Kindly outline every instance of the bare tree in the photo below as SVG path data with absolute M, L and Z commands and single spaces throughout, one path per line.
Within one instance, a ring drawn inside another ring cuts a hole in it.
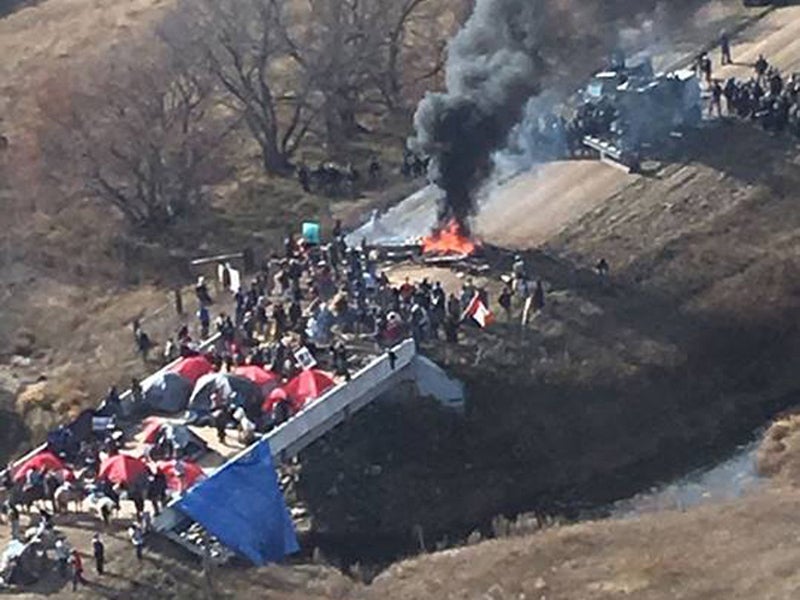
M 322 109 L 327 142 L 332 149 L 340 148 L 343 142 L 358 131 L 357 115 L 363 108 L 364 100 L 371 90 L 370 75 L 379 59 L 376 55 L 379 49 L 380 32 L 376 26 L 378 21 L 378 4 L 371 0 L 308 0 L 308 22 L 303 31 L 302 44 L 295 41 L 292 46 L 299 63 L 303 65 L 311 81 L 322 99 Z
M 436 14 L 425 13 L 426 5 L 431 5 L 431 0 L 398 0 L 388 3 L 386 11 L 382 11 L 385 31 L 383 43 L 385 58 L 385 65 L 381 72 L 377 72 L 376 83 L 389 110 L 395 110 L 405 105 L 403 77 L 406 64 L 403 60 L 408 30 L 413 27 L 415 18 L 422 14 L 433 23 L 436 18 Z M 432 59 L 432 64 L 426 71 L 432 76 L 444 67 L 444 36 L 435 47 L 424 47 L 419 58 L 428 54 Z
M 210 125 L 206 117 L 211 104 L 212 87 L 205 71 L 196 64 L 162 51 L 142 47 L 110 58 L 91 70 L 91 79 L 73 85 L 68 93 L 69 101 L 53 102 L 47 97 L 40 102 L 43 114 L 49 119 L 42 145 L 51 171 L 64 183 L 76 185 L 85 193 L 112 205 L 133 224 L 144 225 L 169 221 L 197 202 L 205 176 L 204 169 L 224 134 L 224 130 Z
M 192 40 L 191 45 L 204 48 L 208 67 L 219 83 L 223 102 L 238 115 L 259 147 L 263 169 L 272 175 L 290 172 L 292 158 L 320 122 L 330 151 L 339 149 L 360 130 L 359 115 L 403 108 L 417 98 L 405 98 L 404 84 L 409 78 L 408 61 L 417 63 L 414 77 L 425 78 L 437 73 L 443 63 L 444 43 L 436 22 L 449 9 L 439 8 L 433 0 L 205 0 L 183 0 L 169 18 L 173 30 L 183 30 L 172 39 Z M 424 24 L 441 37 L 428 47 L 410 50 L 410 46 L 421 41 L 430 44 L 429 37 L 418 35 Z
M 438 74 L 444 63 L 445 35 L 442 30 L 442 16 L 449 11 L 445 3 L 428 0 L 307 0 L 305 27 L 296 26 L 292 30 L 301 32 L 290 45 L 323 99 L 323 113 L 328 143 L 335 148 L 358 131 L 357 117 L 360 113 L 402 109 L 417 99 L 406 97 L 404 85 L 410 74 L 412 79 L 423 79 Z M 426 35 L 430 29 L 436 34 L 435 39 Z
M 225 93 L 228 105 L 240 114 L 249 131 L 260 147 L 263 167 L 266 172 L 274 174 L 286 173 L 291 167 L 290 160 L 305 138 L 319 109 L 313 102 L 313 87 L 303 67 L 296 62 L 296 58 L 288 42 L 291 23 L 287 17 L 288 3 L 281 0 L 202 0 L 200 4 L 187 0 L 178 9 L 179 15 L 193 15 L 189 25 L 199 32 L 198 42 L 204 44 L 209 66 Z

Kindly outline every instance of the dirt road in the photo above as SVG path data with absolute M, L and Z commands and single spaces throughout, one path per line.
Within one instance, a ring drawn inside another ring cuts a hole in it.
M 527 173 L 519 176 L 495 191 L 483 207 L 477 219 L 476 232 L 488 242 L 498 245 L 522 248 L 534 248 L 544 243 L 569 223 L 602 204 L 637 178 L 598 161 L 560 161 L 542 165 Z
M 782 72 L 789 74 L 800 70 L 800 5 L 777 9 L 745 31 L 734 40 L 732 51 L 734 64 L 720 69 L 718 52 L 714 57 L 717 69 L 713 77 L 721 78 L 734 77 L 746 79 L 754 75 L 753 66 L 759 55 L 763 54 L 770 64 L 777 66 Z

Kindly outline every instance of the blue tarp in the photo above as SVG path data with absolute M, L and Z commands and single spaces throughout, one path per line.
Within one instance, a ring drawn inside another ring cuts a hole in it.
M 262 441 L 237 461 L 229 463 L 208 479 L 195 486 L 177 503 L 177 508 L 190 516 L 227 547 L 244 555 L 257 565 L 279 561 L 299 548 L 294 527 L 285 502 L 272 461 L 270 449 L 266 441 Z

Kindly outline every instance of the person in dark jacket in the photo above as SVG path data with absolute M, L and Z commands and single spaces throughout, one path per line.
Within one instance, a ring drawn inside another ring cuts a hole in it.
M 754 66 L 755 73 L 756 73 L 757 82 L 760 86 L 765 79 L 765 76 L 769 68 L 769 64 L 765 57 L 761 54 L 760 54 Z
M 300 323 L 302 316 L 302 308 L 300 302 L 296 300 L 291 302 L 289 309 L 288 315 L 291 326 L 293 330 L 297 328 Z
M 148 334 L 143 330 L 139 329 L 137 337 L 137 346 L 138 350 L 141 355 L 144 362 L 147 363 L 148 359 L 149 352 L 151 349 L 153 344 Z
M 95 533 L 93 537 L 92 545 L 97 574 L 102 576 L 104 572 L 105 557 L 104 553 L 105 549 L 99 533 Z
M 347 348 L 343 342 L 339 341 L 332 345 L 330 350 L 334 367 L 334 371 L 337 376 L 345 377 L 345 381 L 350 381 L 349 358 Z
M 722 66 L 733 63 L 731 55 L 731 48 L 730 39 L 727 32 L 723 31 L 721 35 L 719 40 L 721 55 L 721 62 Z
M 506 315 L 507 319 L 511 320 L 511 308 L 512 304 L 513 292 L 509 285 L 505 285 L 498 298 L 498 302 L 503 309 Z

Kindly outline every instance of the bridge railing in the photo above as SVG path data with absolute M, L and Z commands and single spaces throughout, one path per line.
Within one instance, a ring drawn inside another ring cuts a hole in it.
M 410 365 L 416 353 L 414 340 L 408 339 L 391 349 L 393 356 L 386 353 L 378 357 L 353 375 L 349 382 L 341 383 L 317 399 L 294 417 L 270 432 L 265 437 L 270 446 L 272 455 L 284 461 L 296 454 L 304 447 L 331 429 L 350 415 L 361 409 L 383 391 L 381 384 L 397 375 L 401 370 Z

